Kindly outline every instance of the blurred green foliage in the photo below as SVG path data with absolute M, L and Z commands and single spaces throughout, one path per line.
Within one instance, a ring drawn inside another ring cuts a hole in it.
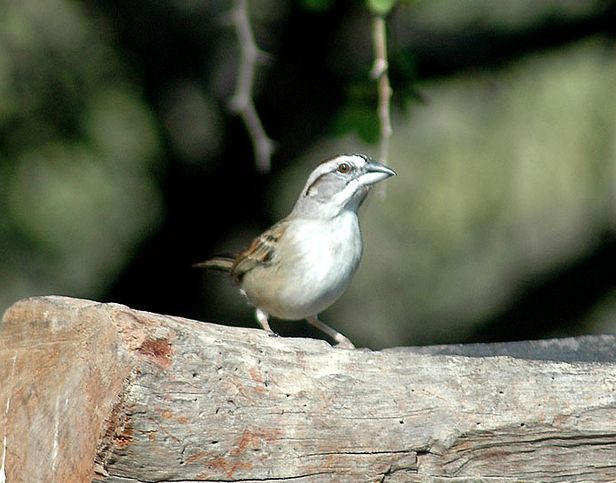
M 139 88 L 121 56 L 100 36 L 103 26 L 92 19 L 79 3 L 56 0 L 41 2 L 28 0 L 21 2 L 2 1 L 0 20 L 0 204 L 0 237 L 3 255 L 0 270 L 0 307 L 5 307 L 19 297 L 37 294 L 63 293 L 94 298 L 107 288 L 133 254 L 139 243 L 160 220 L 162 214 L 161 197 L 152 175 L 160 154 L 158 133 L 151 109 L 139 98 Z
M 365 257 L 350 290 L 323 318 L 360 345 L 375 346 L 468 340 L 481 325 L 505 312 L 528 291 L 591 254 L 607 240 L 613 240 L 616 223 L 616 70 L 613 35 L 592 35 L 592 28 L 603 29 L 600 12 L 610 2 L 562 0 L 466 1 L 445 0 L 344 2 L 311 0 L 293 3 L 256 0 L 251 3 L 257 43 L 271 55 L 258 67 L 255 103 L 279 149 L 272 174 L 262 179 L 253 172 L 250 145 L 242 125 L 225 109 L 234 87 L 238 45 L 225 17 L 230 1 L 194 2 L 27 0 L 0 0 L 0 289 L 0 310 L 23 296 L 56 293 L 114 301 L 206 319 L 250 324 L 251 312 L 232 285 L 220 277 L 191 275 L 189 264 L 216 252 L 239 249 L 269 223 L 287 214 L 315 162 L 339 152 L 377 152 L 376 86 L 369 76 L 373 56 L 370 27 L 373 12 L 388 13 L 390 72 L 394 93 L 394 133 L 390 159 L 399 176 L 388 182 L 386 197 L 373 196 L 362 211 Z M 598 281 L 591 272 L 581 279 L 594 289 L 573 330 L 551 323 L 539 336 L 614 330 L 616 278 Z M 574 22 L 560 45 L 544 43 L 524 54 L 498 50 L 494 39 L 504 38 L 516 47 L 533 28 L 540 33 L 555 23 Z M 567 299 L 549 308 L 566 315 Z M 574 43 L 576 21 L 586 29 Z

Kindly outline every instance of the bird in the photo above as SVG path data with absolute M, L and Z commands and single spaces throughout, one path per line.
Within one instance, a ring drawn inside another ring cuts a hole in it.
M 246 249 L 234 255 L 220 255 L 194 265 L 196 267 L 227 272 L 254 308 L 257 322 L 267 332 L 274 335 L 269 323 L 270 316 L 285 320 L 305 320 L 331 338 L 337 347 L 350 349 L 355 347 L 348 338 L 319 319 L 318 315 L 334 303 L 346 290 L 359 264 L 363 250 L 358 215 L 358 210 L 374 184 L 396 175 L 393 169 L 362 154 L 341 154 L 322 162 L 311 172 L 290 214 L 255 238 Z

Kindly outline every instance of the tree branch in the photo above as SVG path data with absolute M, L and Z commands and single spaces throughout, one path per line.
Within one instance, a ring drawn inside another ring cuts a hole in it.
M 371 77 L 377 81 L 378 91 L 378 105 L 377 112 L 380 123 L 380 138 L 379 161 L 387 164 L 389 153 L 390 139 L 392 135 L 392 128 L 390 112 L 390 104 L 392 93 L 388 73 L 387 41 L 386 32 L 386 23 L 383 15 L 374 15 L 373 19 L 372 30 L 374 53 L 374 63 L 371 72 Z
M 274 149 L 274 143 L 268 136 L 258 115 L 253 98 L 254 81 L 257 63 L 264 55 L 259 49 L 256 43 L 250 22 L 248 11 L 248 0 L 235 0 L 231 14 L 232 22 L 235 28 L 240 52 L 237 78 L 235 91 L 229 103 L 230 109 L 241 117 L 252 141 L 257 171 L 268 172 L 271 166 L 271 159 Z

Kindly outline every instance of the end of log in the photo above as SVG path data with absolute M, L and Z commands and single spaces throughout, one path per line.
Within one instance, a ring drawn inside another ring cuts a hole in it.
M 272 338 L 262 331 L 222 326 L 133 310 L 124 306 L 60 297 L 39 297 L 19 301 L 6 312 L 0 326 L 0 472 L 9 483 L 20 481 L 273 481 L 286 479 L 307 482 L 334 481 L 444 481 L 469 482 L 488 477 L 493 482 L 614 481 L 616 477 L 616 337 L 600 336 L 548 341 L 393 349 L 381 351 L 332 349 L 324 340 Z

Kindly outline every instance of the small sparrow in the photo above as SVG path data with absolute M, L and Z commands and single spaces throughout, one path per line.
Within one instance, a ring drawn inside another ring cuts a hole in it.
M 234 256 L 218 256 L 194 266 L 228 272 L 256 310 L 256 319 L 263 329 L 273 334 L 268 319 L 270 315 L 280 319 L 293 320 L 304 319 L 332 338 L 339 347 L 354 348 L 350 340 L 318 319 L 318 314 L 330 306 L 343 294 L 359 264 L 362 253 L 362 241 L 357 212 L 373 184 L 395 175 L 392 169 L 361 154 L 343 154 L 321 163 L 310 175 L 291 213 L 255 239 L 247 249 Z

